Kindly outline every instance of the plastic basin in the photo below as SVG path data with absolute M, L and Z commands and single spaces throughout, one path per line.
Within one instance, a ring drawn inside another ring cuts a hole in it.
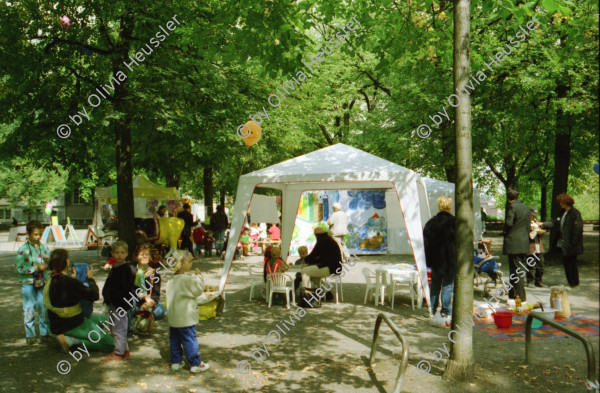
M 506 311 L 499 311 L 492 314 L 493 316 L 494 322 L 498 328 L 507 328 L 511 326 L 512 324 L 512 319 L 513 315 L 512 312 Z

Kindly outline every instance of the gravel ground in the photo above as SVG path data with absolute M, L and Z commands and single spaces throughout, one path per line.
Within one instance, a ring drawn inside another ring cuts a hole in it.
M 248 266 L 261 268 L 261 256 L 253 256 L 234 263 L 226 288 L 227 304 L 225 313 L 215 319 L 200 322 L 197 328 L 200 353 L 211 369 L 199 375 L 190 374 L 188 365 L 176 374 L 169 367 L 168 328 L 165 321 L 160 321 L 152 336 L 138 336 L 130 343 L 131 359 L 102 365 L 100 353 L 92 352 L 79 362 L 57 350 L 54 346 L 25 344 L 20 290 L 14 270 L 14 253 L 0 253 L 0 302 L 0 351 L 3 375 L 0 384 L 0 391 L 15 392 L 243 392 L 392 392 L 400 361 L 400 344 L 387 325 L 382 326 L 375 364 L 372 370 L 367 366 L 376 315 L 382 312 L 395 322 L 409 343 L 409 364 L 402 383 L 402 392 L 415 392 L 583 392 L 587 364 L 581 343 L 574 339 L 535 340 L 534 364 L 524 364 L 525 341 L 499 341 L 476 330 L 473 336 L 475 378 L 463 384 L 444 381 L 441 377 L 447 360 L 436 362 L 429 353 L 444 344 L 449 345 L 448 330 L 429 327 L 426 308 L 411 310 L 409 293 L 398 293 L 394 311 L 388 305 L 376 307 L 371 302 L 363 306 L 365 286 L 361 271 L 363 267 L 410 261 L 408 256 L 365 256 L 344 276 L 344 303 L 325 303 L 321 309 L 310 309 L 275 343 L 277 335 L 268 333 L 284 320 L 289 321 L 294 310 L 276 304 L 268 309 L 263 300 L 249 301 Z M 598 231 L 584 233 L 585 254 L 579 258 L 581 285 L 569 294 L 572 312 L 599 320 L 599 262 Z M 194 265 L 202 270 L 208 285 L 218 285 L 223 261 L 213 257 L 197 260 Z M 98 260 L 96 251 L 70 251 L 71 262 L 88 262 L 95 268 L 98 283 L 101 288 L 107 275 L 100 268 L 105 260 Z M 562 264 L 548 262 L 544 281 L 548 284 L 566 284 Z M 65 376 L 57 373 L 57 363 L 67 359 L 73 368 Z M 423 359 L 433 366 L 429 374 L 421 374 L 415 366 Z M 528 294 L 549 296 L 550 288 L 527 288 Z M 501 248 L 501 238 L 494 235 L 493 253 L 498 255 Z M 507 257 L 501 257 L 502 269 L 506 277 L 508 272 Z M 242 361 L 248 361 L 252 369 L 240 374 L 237 369 L 248 365 Z M 590 338 L 598 356 L 598 336 Z M 482 301 L 482 291 L 475 289 L 476 302 Z M 259 358 L 257 347 L 269 352 Z M 95 312 L 102 312 L 101 303 L 96 301 Z

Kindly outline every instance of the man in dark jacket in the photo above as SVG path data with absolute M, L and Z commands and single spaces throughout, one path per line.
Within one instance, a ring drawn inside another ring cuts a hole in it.
M 509 281 L 510 285 L 509 294 L 509 298 L 514 299 L 518 295 L 522 301 L 526 301 L 525 284 L 525 276 L 528 270 L 525 263 L 525 257 L 529 252 L 529 233 L 531 232 L 530 219 L 530 208 L 518 200 L 519 192 L 515 189 L 509 188 L 507 192 L 508 206 L 506 210 L 504 231 L 503 254 L 508 255 L 509 263 Z
M 216 254 L 220 256 L 223 251 L 224 241 L 224 237 L 225 231 L 229 225 L 227 216 L 224 212 L 223 206 L 219 205 L 216 208 L 216 213 L 211 217 L 210 226 L 214 233 Z
M 339 275 L 342 271 L 342 256 L 340 248 L 337 242 L 331 237 L 330 237 L 325 229 L 317 226 L 314 231 L 316 242 L 315 246 L 311 252 L 304 260 L 307 266 L 302 269 L 303 287 L 307 287 L 318 288 L 320 284 L 320 280 L 333 274 Z
M 442 318 L 450 318 L 453 292 L 456 260 L 455 243 L 455 217 L 450 214 L 452 207 L 452 199 L 446 196 L 438 198 L 439 213 L 428 221 L 423 230 L 425 253 L 427 266 L 431 269 L 431 281 L 430 292 L 432 313 L 435 317 L 441 290 L 441 314 Z
M 181 244 L 180 249 L 187 250 L 193 255 L 193 245 L 190 237 L 192 232 L 191 228 L 199 221 L 194 221 L 193 216 L 191 212 L 191 207 L 189 203 L 185 203 L 183 206 L 184 211 L 177 213 L 177 218 L 183 219 L 185 224 L 184 228 L 181 234 L 182 241 Z

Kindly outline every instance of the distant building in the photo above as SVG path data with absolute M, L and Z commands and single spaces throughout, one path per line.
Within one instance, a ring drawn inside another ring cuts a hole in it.
M 84 225 L 92 224 L 93 219 L 94 207 L 93 201 L 86 202 L 81 196 L 79 189 L 68 192 L 56 200 L 53 209 L 57 214 L 60 225 L 65 225 L 69 216 L 70 222 L 75 225 Z M 24 201 L 13 208 L 7 199 L 0 199 L 0 223 L 3 227 L 12 226 L 12 218 L 14 217 L 20 224 L 24 224 L 31 220 L 36 220 L 49 225 L 51 222 L 50 216 L 45 214 L 45 202 L 32 208 L 26 208 Z

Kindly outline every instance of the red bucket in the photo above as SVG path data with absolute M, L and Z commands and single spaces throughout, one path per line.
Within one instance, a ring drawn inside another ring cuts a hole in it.
M 507 328 L 511 326 L 512 324 L 512 319 L 513 315 L 512 312 L 506 311 L 499 311 L 492 314 L 493 316 L 494 322 L 498 328 Z

